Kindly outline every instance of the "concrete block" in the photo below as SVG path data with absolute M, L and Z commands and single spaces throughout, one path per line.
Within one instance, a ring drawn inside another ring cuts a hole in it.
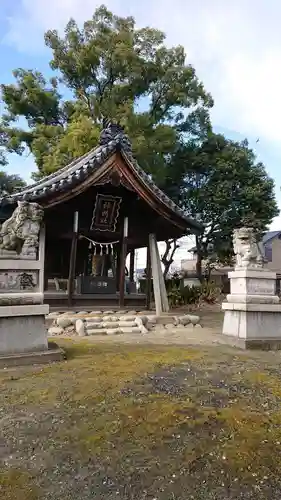
M 121 333 L 141 333 L 141 328 L 137 326 L 133 326 L 135 327 L 121 327 L 120 329 Z
M 175 324 L 175 320 L 173 316 L 169 315 L 161 315 L 156 317 L 156 323 L 159 324 L 164 325 L 171 324 Z M 150 322 L 150 319 L 149 320 Z
M 41 314 L 25 315 L 20 316 L 19 314 L 12 316 L 0 317 L 0 355 L 28 352 L 42 351 L 48 348 L 47 336 L 47 332 L 45 324 L 45 315 Z M 37 308 L 33 305 L 33 309 Z M 28 306 L 20 306 L 23 307 L 30 307 Z M 40 308 L 41 306 L 36 306 Z
M 119 328 L 120 324 L 118 321 L 113 322 L 109 321 L 105 322 L 103 322 L 100 324 L 101 328 L 103 328 L 107 329 L 107 328 L 111 329 L 115 328 Z
M 121 333 L 121 330 L 117 328 L 109 328 L 107 329 L 106 330 L 106 335 L 116 335 Z
M 102 328 L 98 329 L 99 328 L 86 328 L 87 335 L 91 336 L 94 335 L 106 335 L 106 330 Z
M 98 323 L 92 323 L 87 321 L 85 322 L 86 324 L 86 328 L 89 329 L 103 329 L 103 324 L 102 322 Z
M 39 316 L 43 315 L 44 317 L 49 314 L 49 305 L 42 304 L 38 305 L 21 305 L 1 306 L 0 309 L 0 317 L 4 317 L 27 316 L 34 316 L 38 315 Z
M 135 320 L 129 321 L 124 321 L 120 320 L 118 323 L 118 326 L 121 327 L 132 327 L 136 326 Z
M 140 324 L 136 322 L 141 321 L 143 325 L 146 325 L 148 321 L 148 317 L 144 315 L 139 315 L 136 317 L 136 321 L 135 319 L 136 324 Z
M 82 337 L 87 335 L 86 329 L 85 328 L 85 324 L 81 319 L 77 319 L 77 320 L 75 324 L 75 330 L 78 335 Z
M 124 322 L 128 322 L 128 321 L 130 322 L 135 321 L 136 315 L 131 314 L 127 314 L 127 315 L 119 317 L 119 321 Z

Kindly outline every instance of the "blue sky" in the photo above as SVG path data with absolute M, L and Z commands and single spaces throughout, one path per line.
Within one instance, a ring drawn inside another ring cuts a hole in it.
M 147 25 L 154 26 L 166 32 L 168 45 L 183 44 L 187 53 L 187 61 L 194 65 L 198 75 L 215 99 L 215 106 L 212 112 L 212 119 L 217 131 L 221 132 L 234 139 L 247 138 L 259 157 L 265 164 L 269 173 L 275 180 L 277 197 L 281 207 L 281 170 L 279 166 L 281 161 L 281 129 L 279 117 L 281 116 L 281 101 L 279 97 L 281 86 L 281 38 L 279 25 L 281 17 L 281 3 L 277 0 L 237 0 L 230 2 L 223 0 L 159 0 L 115 0 L 97 2 L 93 0 L 0 0 L 0 83 L 9 83 L 12 79 L 12 70 L 17 67 L 34 68 L 45 73 L 49 72 L 48 63 L 51 56 L 44 46 L 43 35 L 48 28 L 63 29 L 70 17 L 74 17 L 78 22 L 88 19 L 99 4 L 104 3 L 115 12 L 122 15 L 133 15 L 140 26 Z M 9 172 L 18 173 L 27 179 L 34 168 L 32 157 L 18 157 L 12 154 L 8 168 Z M 273 223 L 273 229 L 281 229 L 281 219 L 279 216 Z

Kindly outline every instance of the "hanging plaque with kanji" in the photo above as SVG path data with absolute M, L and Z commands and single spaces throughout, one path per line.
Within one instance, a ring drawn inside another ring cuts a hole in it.
M 121 197 L 113 197 L 113 196 L 97 194 L 91 225 L 91 230 L 107 231 L 114 232 L 116 231 L 116 226 L 118 219 L 119 214 L 120 206 L 122 199 Z

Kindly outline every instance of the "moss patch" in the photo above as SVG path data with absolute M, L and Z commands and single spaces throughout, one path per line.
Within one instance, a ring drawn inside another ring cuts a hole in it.
M 78 343 L 64 340 L 60 342 L 67 353 L 68 361 L 50 366 L 4 371 L 0 373 L 1 395 L 0 415 L 3 444 L 1 486 L 6 498 L 75 499 L 130 499 L 185 500 L 189 498 L 211 500 L 268 498 L 279 500 L 281 495 L 280 469 L 281 465 L 280 361 L 278 355 L 251 353 L 244 353 L 220 346 L 202 349 L 162 346 L 95 345 L 84 340 Z M 20 488 L 22 496 L 16 497 Z
M 31 476 L 27 472 L 17 469 L 10 468 L 10 469 L 0 473 L 0 498 L 4 500 L 37 500 L 39 497 L 39 492 L 38 488 L 34 486 Z

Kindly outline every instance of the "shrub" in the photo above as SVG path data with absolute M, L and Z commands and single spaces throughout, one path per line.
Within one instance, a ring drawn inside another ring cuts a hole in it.
M 167 293 L 169 303 L 170 307 L 177 307 L 183 305 L 197 305 L 204 302 L 211 304 L 215 303 L 218 299 L 221 292 L 219 287 L 218 287 L 213 283 L 204 282 L 199 286 L 188 286 L 182 287 L 174 285 L 174 286 L 168 288 Z

